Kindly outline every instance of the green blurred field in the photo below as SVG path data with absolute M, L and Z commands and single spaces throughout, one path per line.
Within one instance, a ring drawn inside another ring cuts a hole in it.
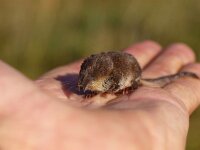
M 33 1 L 21 0 L 0 0 L 0 58 L 18 69 L 31 78 L 35 79 L 41 74 L 54 67 L 65 64 L 81 57 L 89 55 L 91 53 L 107 50 L 120 50 L 135 42 L 146 39 L 150 39 L 158 41 L 164 46 L 170 43 L 177 42 L 184 42 L 191 46 L 195 51 L 200 61 L 200 0 L 170 0 L 166 1 L 156 0 L 107 0 L 97 1 L 87 0 L 83 1 L 79 0 L 45 0 L 41 1 L 37 0 Z M 191 124 L 187 148 L 189 150 L 195 150 L 200 149 L 200 110 L 192 114 Z

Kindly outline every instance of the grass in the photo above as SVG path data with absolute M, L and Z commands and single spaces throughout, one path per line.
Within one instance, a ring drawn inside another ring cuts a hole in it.
M 170 0 L 166 1 L 154 0 L 109 0 L 105 1 L 79 0 L 49 0 L 37 1 L 17 0 L 13 1 L 9 0 L 0 0 L 0 58 L 21 71 L 30 78 L 34 79 L 48 70 L 57 66 L 66 64 L 76 59 L 86 56 L 91 53 L 107 50 L 120 50 L 135 42 L 147 39 L 151 39 L 159 42 L 164 46 L 174 42 L 183 42 L 189 45 L 193 48 L 197 55 L 198 60 L 200 60 L 200 44 L 199 40 L 200 34 L 200 21 L 199 17 L 200 11 L 200 1 L 196 0 L 192 0 L 188 1 L 184 0 Z M 191 116 L 191 122 L 187 150 L 200 149 L 200 145 L 198 142 L 200 135 L 198 128 L 200 125 L 200 109 Z

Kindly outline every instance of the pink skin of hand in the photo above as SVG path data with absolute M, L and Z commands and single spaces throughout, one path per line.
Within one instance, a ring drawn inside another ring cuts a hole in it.
M 128 150 L 139 149 L 143 150 L 150 149 L 158 150 L 165 149 L 172 149 L 181 150 L 185 148 L 186 141 L 189 123 L 189 115 L 196 109 L 200 102 L 200 81 L 192 78 L 181 78 L 163 88 L 158 88 L 142 87 L 131 94 L 118 97 L 114 95 L 98 96 L 91 98 L 90 103 L 84 103 L 82 96 L 72 92 L 71 88 L 63 88 L 61 81 L 57 79 L 68 74 L 78 74 L 82 60 L 77 62 L 55 69 L 42 76 L 36 81 L 31 81 L 14 69 L 0 61 L 0 93 L 1 97 L 0 102 L 0 150 L 11 150 L 15 149 L 26 150 L 91 150 L 123 150 Z M 196 63 L 194 54 L 190 48 L 184 44 L 174 44 L 163 50 L 157 43 L 150 41 L 146 41 L 131 46 L 124 51 L 134 55 L 138 60 L 143 69 L 143 77 L 150 78 L 176 73 L 181 70 L 193 72 L 200 76 L 200 64 Z

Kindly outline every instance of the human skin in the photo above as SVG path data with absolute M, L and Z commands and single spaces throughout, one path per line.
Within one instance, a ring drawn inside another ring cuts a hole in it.
M 163 88 L 159 88 L 141 87 L 130 95 L 117 96 L 109 94 L 105 96 L 98 95 L 88 100 L 84 100 L 81 96 L 71 92 L 69 89 L 63 89 L 61 82 L 56 79 L 60 76 L 64 76 L 67 74 L 78 74 L 82 60 L 70 64 L 53 70 L 40 77 L 37 81 L 32 81 L 8 65 L 1 61 L 0 64 L 0 128 L 0 149 L 3 150 L 92 150 L 144 150 L 148 149 L 159 150 L 166 149 L 183 150 L 185 147 L 189 124 L 189 116 L 198 106 L 200 102 L 200 81 L 189 77 L 179 79 Z M 157 43 L 150 41 L 145 41 L 131 46 L 124 51 L 134 55 L 143 69 L 143 77 L 151 78 L 176 73 L 181 70 L 193 72 L 200 76 L 200 64 L 195 62 L 195 56 L 191 49 L 184 44 L 174 44 L 163 50 Z

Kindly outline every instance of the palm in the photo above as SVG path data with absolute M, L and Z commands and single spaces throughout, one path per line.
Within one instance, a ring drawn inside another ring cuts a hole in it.
M 56 69 L 42 76 L 36 83 L 40 88 L 35 87 L 31 82 L 23 81 L 19 82 L 24 82 L 21 87 L 23 91 L 19 91 L 14 97 L 8 98 L 13 100 L 11 107 L 6 107 L 7 104 L 0 103 L 0 107 L 3 106 L 5 114 L 9 114 L 4 124 L 0 126 L 0 147 L 7 149 L 11 149 L 14 147 L 20 149 L 99 149 L 133 149 L 134 146 L 137 149 L 149 149 L 150 145 L 153 149 L 162 149 L 165 145 L 167 149 L 183 149 L 188 127 L 188 112 L 190 113 L 197 107 L 200 95 L 194 95 L 192 89 L 187 84 L 199 90 L 200 84 L 194 79 L 181 79 L 174 83 L 167 86 L 163 89 L 155 88 L 142 87 L 130 95 L 125 95 L 118 97 L 114 95 L 98 96 L 93 97 L 89 102 L 84 100 L 81 95 L 77 95 L 77 90 L 74 88 L 81 61 L 73 64 Z M 186 53 L 187 58 L 182 54 L 181 58 L 177 57 L 179 51 L 174 52 L 173 47 L 169 49 L 159 57 L 150 65 L 144 69 L 144 76 L 148 77 L 152 77 L 175 73 L 182 67 L 187 64 L 192 62 L 194 58 L 191 52 L 186 47 L 182 46 L 181 54 Z M 154 56 L 158 54 L 160 48 L 154 44 L 147 42 L 126 50 L 134 54 L 137 58 L 142 67 L 146 66 Z M 85 111 L 84 109 L 69 107 L 69 105 L 93 107 L 105 107 L 96 111 Z M 199 73 L 196 68 L 200 66 L 194 64 L 182 69 Z M 165 63 L 169 59 L 174 59 L 175 63 Z M 186 101 L 192 97 L 193 103 Z M 22 88 L 26 85 L 26 91 Z

